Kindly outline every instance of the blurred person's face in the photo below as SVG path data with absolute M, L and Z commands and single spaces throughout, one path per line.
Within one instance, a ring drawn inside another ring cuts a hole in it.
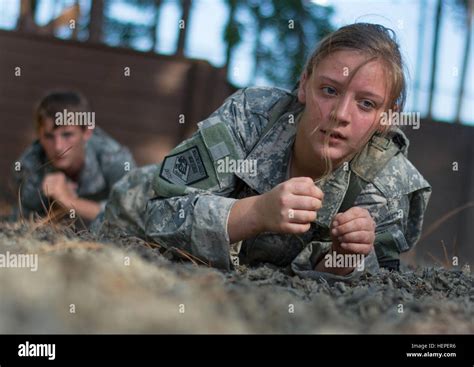
M 92 134 L 92 129 L 83 129 L 79 126 L 65 126 L 54 128 L 54 123 L 53 119 L 47 118 L 42 123 L 39 129 L 39 141 L 46 153 L 48 160 L 52 161 L 52 165 L 56 168 L 65 172 L 73 174 L 77 172 L 82 167 L 85 157 L 85 144 Z
M 305 150 L 321 159 L 325 155 L 336 165 L 344 161 L 348 161 L 362 148 L 378 127 L 380 118 L 387 104 L 387 86 L 383 63 L 377 59 L 367 62 L 369 58 L 366 54 L 350 50 L 342 50 L 334 52 L 323 59 L 313 70 L 310 76 L 303 75 L 298 93 L 298 100 L 305 105 L 299 128 L 303 130 L 301 135 L 309 148 Z M 329 144 L 324 147 L 325 140 Z

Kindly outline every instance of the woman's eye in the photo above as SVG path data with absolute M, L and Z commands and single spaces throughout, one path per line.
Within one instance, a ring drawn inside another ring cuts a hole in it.
M 73 134 L 69 132 L 65 133 L 62 134 L 63 138 L 71 138 Z
M 328 95 L 335 95 L 337 94 L 337 90 L 335 88 L 328 86 L 322 88 L 323 92 Z
M 362 108 L 367 109 L 365 110 L 369 110 L 375 108 L 375 104 L 372 101 L 368 100 L 363 100 L 361 103 Z

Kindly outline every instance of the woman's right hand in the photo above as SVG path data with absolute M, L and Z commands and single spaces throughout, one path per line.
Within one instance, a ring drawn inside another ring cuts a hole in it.
M 322 206 L 322 202 L 324 194 L 314 183 L 312 179 L 308 177 L 295 177 L 281 183 L 268 192 L 259 196 L 256 203 L 257 215 L 261 222 L 261 227 L 266 232 L 294 234 L 300 234 L 309 230 L 311 223 L 315 221 L 316 217 L 316 213 Z

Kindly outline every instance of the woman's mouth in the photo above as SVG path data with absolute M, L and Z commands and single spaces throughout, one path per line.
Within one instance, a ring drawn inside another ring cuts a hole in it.
M 328 132 L 325 130 L 320 130 L 320 132 L 324 135 L 329 135 L 331 141 L 341 141 L 346 139 L 346 137 L 340 133 L 335 131 Z

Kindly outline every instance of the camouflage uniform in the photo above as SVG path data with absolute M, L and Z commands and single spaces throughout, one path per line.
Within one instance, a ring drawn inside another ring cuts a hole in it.
M 80 174 L 77 184 L 77 195 L 81 198 L 99 202 L 104 206 L 113 185 L 127 173 L 135 167 L 135 163 L 129 151 L 109 136 L 100 128 L 96 127 L 93 134 L 86 144 L 85 153 L 85 164 Z M 19 171 L 14 171 L 14 179 L 17 187 L 21 187 L 21 199 L 23 216 L 27 216 L 35 212 L 44 216 L 43 202 L 46 206 L 50 200 L 44 196 L 41 190 L 42 181 L 47 174 L 57 171 L 52 165 L 47 163 L 48 159 L 39 141 L 35 141 L 22 155 L 18 161 L 21 165 Z
M 304 107 L 297 100 L 295 94 L 274 88 L 248 88 L 237 92 L 226 100 L 222 106 L 207 119 L 198 124 L 199 130 L 190 138 L 178 145 L 160 165 L 144 167 L 126 176 L 114 187 L 103 217 L 97 224 L 96 230 L 105 238 L 118 230 L 156 242 L 168 248 L 175 247 L 183 249 L 216 267 L 227 269 L 232 267 L 232 255 L 238 253 L 240 261 L 247 264 L 270 263 L 283 267 L 290 266 L 293 272 L 301 276 L 331 280 L 348 280 L 357 278 L 363 271 L 356 270 L 347 276 L 338 276 L 313 270 L 318 260 L 330 249 L 331 243 L 327 236 L 328 229 L 344 198 L 352 171 L 341 165 L 318 185 L 325 194 L 322 208 L 310 230 L 302 235 L 292 235 L 265 233 L 237 244 L 230 244 L 227 228 L 227 222 L 231 208 L 238 199 L 267 192 L 280 183 L 289 179 L 288 169 L 300 114 Z M 431 191 L 429 184 L 406 158 L 408 139 L 398 129 L 392 138 L 400 150 L 357 196 L 353 206 L 359 206 L 367 209 L 377 224 L 375 250 L 365 258 L 365 271 L 378 271 L 378 261 L 396 260 L 400 252 L 409 250 L 420 237 L 424 213 Z M 257 162 L 258 175 L 249 170 L 242 172 L 222 172 L 217 165 L 224 157 Z M 278 117 L 275 124 L 265 131 L 275 105 L 280 101 L 289 97 L 292 101 Z M 362 156 L 357 167 L 362 170 L 373 162 L 370 157 Z

